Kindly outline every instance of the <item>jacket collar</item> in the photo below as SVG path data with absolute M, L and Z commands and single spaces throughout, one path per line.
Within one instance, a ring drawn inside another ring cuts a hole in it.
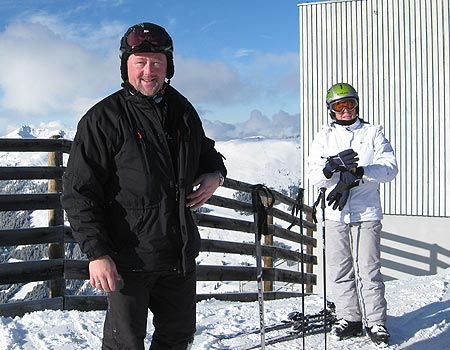
M 352 131 L 358 129 L 362 126 L 363 122 L 360 118 L 357 118 L 355 122 L 353 124 L 347 125 L 342 125 L 338 124 L 335 122 L 334 121 L 329 124 L 330 128 L 335 128 L 339 130 L 346 129 L 344 130 Z
M 150 97 L 143 95 L 140 91 L 136 90 L 134 86 L 127 81 L 121 84 L 121 85 L 130 95 L 139 97 L 140 98 L 149 99 L 153 99 L 154 102 L 159 103 L 162 101 L 165 95 L 165 90 L 170 85 L 166 83 L 165 82 L 163 86 L 154 96 Z

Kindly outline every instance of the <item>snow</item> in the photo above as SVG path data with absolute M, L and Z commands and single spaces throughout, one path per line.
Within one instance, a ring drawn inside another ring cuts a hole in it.
M 450 269 L 436 275 L 426 276 L 386 282 L 386 295 L 388 302 L 388 325 L 391 335 L 391 349 L 424 350 L 443 350 L 450 349 L 449 339 L 450 331 Z M 52 311 L 48 310 L 29 313 L 21 317 L 10 318 L 0 317 L 0 350 L 63 350 L 100 349 L 104 315 L 104 311 L 87 312 L 69 311 Z M 236 349 L 252 339 L 258 341 L 259 335 L 243 337 L 220 342 L 215 336 L 233 333 L 257 327 L 259 323 L 258 303 L 227 302 L 210 299 L 197 303 L 197 330 L 193 350 L 228 349 Z M 285 319 L 288 313 L 301 308 L 301 298 L 293 298 L 283 300 L 265 301 L 265 315 L 266 325 Z M 338 341 L 327 335 L 328 350 L 337 350 L 374 349 L 368 338 L 364 336 Z M 324 334 L 306 336 L 306 350 L 324 350 Z M 323 304 L 322 296 L 314 295 L 305 298 L 305 311 L 311 313 L 319 311 Z M 269 350 L 302 349 L 302 339 L 296 340 L 265 347 Z M 145 343 L 148 350 L 153 329 L 151 313 L 148 320 L 148 334 Z M 272 332 L 265 336 L 270 337 Z
M 36 210 L 31 213 L 30 217 L 31 221 L 30 225 L 33 227 L 44 227 L 48 226 L 48 222 L 49 220 L 48 215 L 48 211 L 46 210 Z
M 12 299 L 13 300 L 22 300 L 28 293 L 32 291 L 34 287 L 41 283 L 42 282 L 31 282 L 29 283 L 28 283 L 21 288 L 18 293 L 16 293 Z M 11 261 L 15 259 L 10 259 L 10 262 L 13 262 Z
M 435 275 L 400 279 L 386 283 L 386 297 L 388 301 L 388 326 L 391 336 L 392 349 L 419 350 L 450 350 L 450 268 Z M 22 317 L 0 317 L 0 350 L 63 350 L 100 349 L 105 311 L 86 312 L 45 310 L 26 314 Z M 256 137 L 251 139 L 216 142 L 217 149 L 225 156 L 230 178 L 251 183 L 263 183 L 270 179 L 268 185 L 278 190 L 287 189 L 289 185 L 298 184 L 300 164 L 299 139 L 272 140 Z M 214 349 L 237 349 L 248 341 L 259 341 L 258 335 L 219 342 L 217 336 L 254 328 L 259 325 L 258 303 L 225 302 L 211 299 L 197 303 L 197 330 L 193 350 Z M 286 319 L 288 313 L 296 310 L 301 311 L 301 298 L 292 298 L 283 300 L 265 301 L 265 324 L 271 324 Z M 254 257 L 244 257 L 233 254 L 203 253 L 197 258 L 200 264 L 255 265 Z M 256 291 L 255 283 L 242 284 L 237 282 L 198 282 L 198 293 L 241 291 Z M 0 164 L 5 165 L 46 165 L 46 153 L 31 153 L 25 157 L 12 153 L 0 153 Z M 328 350 L 374 349 L 366 336 L 338 341 L 327 336 Z M 253 242 L 253 235 L 200 228 L 202 238 Z M 323 303 L 322 295 L 313 295 L 305 298 L 305 311 L 310 314 L 321 310 Z M 306 337 L 306 346 L 308 350 L 324 349 L 324 334 Z M 266 347 L 268 350 L 302 349 L 302 340 L 297 340 Z M 32 218 L 32 227 L 47 226 L 47 211 L 35 211 Z M 209 214 L 233 218 L 237 216 L 235 211 L 209 206 L 215 210 Z M 145 341 L 146 350 L 149 346 L 153 330 L 151 313 L 148 316 L 148 335 Z M 9 137 L 17 137 L 25 132 L 38 133 L 25 127 Z M 26 284 L 15 298 L 22 296 L 29 290 L 32 284 Z M 221 188 L 217 194 L 225 196 L 228 190 Z M 252 217 L 239 217 L 243 220 L 252 220 Z
M 298 184 L 301 164 L 300 159 L 300 142 L 299 138 L 282 139 L 267 139 L 263 137 L 254 137 L 244 139 L 225 141 L 216 143 L 216 149 L 226 157 L 225 163 L 229 172 L 227 177 L 250 183 L 264 183 L 276 189 L 280 188 L 287 189 L 287 185 Z M 267 183 L 267 179 L 270 179 L 270 183 Z

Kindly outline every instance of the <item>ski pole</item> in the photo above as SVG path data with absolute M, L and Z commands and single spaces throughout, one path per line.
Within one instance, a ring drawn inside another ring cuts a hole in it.
M 320 188 L 321 203 L 322 215 L 322 240 L 323 250 L 322 248 L 323 256 L 323 287 L 324 309 L 324 346 L 325 350 L 327 349 L 327 301 L 326 278 L 326 235 L 325 214 L 325 210 L 326 206 L 325 197 L 326 188 Z
M 296 216 L 299 214 L 300 221 L 299 225 L 300 229 L 300 239 L 301 275 L 301 300 L 302 308 L 301 319 L 302 341 L 302 349 L 305 350 L 305 299 L 304 263 L 303 225 L 303 210 L 304 200 L 303 202 L 304 194 L 304 189 L 299 187 L 296 202 L 293 206 L 291 213 L 292 216 Z M 289 230 L 295 225 L 295 219 L 290 226 L 286 229 Z
M 260 329 L 261 345 L 261 349 L 264 350 L 265 348 L 265 329 L 264 310 L 264 306 L 263 275 L 262 277 L 263 271 L 261 262 L 262 254 L 262 249 L 260 241 L 261 237 L 259 233 L 255 232 L 256 259 L 257 277 L 258 299 L 259 309 Z
M 272 192 L 265 186 L 260 184 L 251 186 L 252 200 L 252 204 L 254 216 L 255 228 L 255 239 L 256 261 L 257 282 L 258 296 L 259 311 L 260 327 L 261 349 L 265 350 L 265 331 L 264 308 L 263 273 L 262 262 L 261 264 L 262 254 L 261 239 L 262 235 L 268 233 L 267 220 L 267 213 L 266 209 L 270 207 L 274 204 L 274 198 Z M 259 191 L 264 191 L 268 199 L 267 202 L 267 208 L 263 205 Z
M 291 213 L 294 217 L 299 214 L 300 223 L 299 221 L 300 233 L 300 256 L 301 260 L 300 264 L 301 274 L 301 299 L 302 311 L 301 315 L 302 349 L 305 350 L 305 293 L 304 282 L 305 284 L 304 277 L 304 254 L 303 249 L 304 251 L 303 238 L 303 204 L 304 190 L 303 188 L 299 188 L 295 204 L 292 209 Z M 295 219 L 292 224 L 286 229 L 289 230 L 295 225 Z

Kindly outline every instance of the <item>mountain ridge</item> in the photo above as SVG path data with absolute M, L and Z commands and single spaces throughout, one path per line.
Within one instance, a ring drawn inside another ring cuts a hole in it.
M 292 185 L 298 185 L 300 178 L 300 137 L 271 138 L 256 135 L 253 136 L 225 141 L 216 141 L 216 148 L 225 158 L 225 164 L 228 170 L 228 177 L 250 183 L 264 183 L 276 189 L 285 189 Z M 76 132 L 76 128 L 61 129 L 59 123 L 45 128 L 38 128 L 28 125 L 24 125 L 7 134 L 4 138 L 48 138 L 57 135 L 72 141 Z M 31 152 L 24 154 L 17 152 L 0 152 L 0 166 L 20 166 L 47 165 L 47 154 L 43 152 Z

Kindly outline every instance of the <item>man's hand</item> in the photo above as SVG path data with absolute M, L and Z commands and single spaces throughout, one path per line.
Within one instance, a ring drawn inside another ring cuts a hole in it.
M 118 273 L 114 261 L 107 255 L 101 257 L 94 260 L 90 261 L 89 265 L 90 281 L 91 285 L 97 289 L 102 290 L 106 292 L 112 292 L 121 289 L 121 285 L 123 285 L 122 278 Z
M 193 210 L 194 210 L 200 207 L 212 196 L 215 191 L 220 185 L 221 180 L 220 176 L 217 172 L 200 175 L 200 177 L 196 179 L 193 185 L 195 186 L 199 186 L 198 188 L 187 196 L 187 201 L 186 206 Z

